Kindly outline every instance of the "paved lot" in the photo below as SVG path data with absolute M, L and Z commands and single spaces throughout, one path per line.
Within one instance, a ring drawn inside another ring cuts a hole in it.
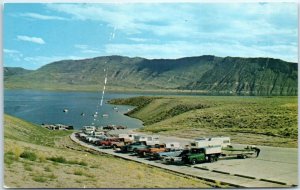
M 251 158 L 243 160 L 241 159 L 219 160 L 218 162 L 212 163 L 198 164 L 192 167 L 188 166 L 165 165 L 159 162 L 151 161 L 128 154 L 118 153 L 111 149 L 102 149 L 85 143 L 80 141 L 72 134 L 70 139 L 82 145 L 90 148 L 99 151 L 146 164 L 147 164 L 184 174 L 189 175 L 208 180 L 215 180 L 234 185 L 242 187 L 284 187 L 298 184 L 297 177 L 298 173 L 297 160 L 297 149 L 274 148 L 270 147 L 260 147 L 262 151 L 259 158 Z M 187 139 L 183 139 L 168 137 L 161 137 L 161 142 L 178 141 L 184 143 L 189 141 Z M 240 144 L 235 146 L 241 146 Z M 275 156 L 280 156 L 279 158 Z
M 258 158 L 249 158 L 244 160 L 242 159 L 220 160 L 216 163 L 212 163 L 198 164 L 197 166 L 201 168 L 205 168 L 211 170 L 216 170 L 230 173 L 231 174 L 238 174 L 253 177 L 260 179 L 267 179 L 285 183 L 291 185 L 298 185 L 298 149 L 294 148 L 285 148 L 262 146 L 258 146 L 261 150 L 260 154 Z M 188 144 L 192 140 L 176 137 L 172 137 L 160 136 L 160 142 L 179 142 L 182 144 Z M 131 132 L 127 130 L 123 131 L 117 130 L 110 132 L 115 134 L 125 132 Z M 245 145 L 237 144 L 233 144 L 234 147 L 245 147 Z
M 289 184 L 290 185 L 298 185 L 298 150 L 295 148 L 280 148 L 276 147 L 258 146 L 261 150 L 260 154 L 258 158 L 238 159 L 220 160 L 215 163 L 210 163 L 198 164 L 197 166 L 202 168 L 206 168 L 210 170 L 216 170 L 230 173 L 231 174 L 238 174 L 253 177 L 260 179 L 268 179 Z M 172 137 L 167 137 L 161 136 L 160 138 L 162 142 L 177 141 L 186 144 L 191 140 Z M 233 144 L 234 147 L 243 147 L 246 145 L 237 144 Z

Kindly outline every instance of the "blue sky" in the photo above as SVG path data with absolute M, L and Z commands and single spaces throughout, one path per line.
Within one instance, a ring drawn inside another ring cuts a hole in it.
M 30 69 L 36 69 L 51 62 L 66 59 L 79 59 L 110 55 L 136 56 L 148 58 L 177 58 L 189 56 L 214 55 L 223 57 L 228 56 L 251 57 L 271 57 L 293 62 L 297 62 L 298 58 L 297 47 L 297 31 L 298 27 L 297 4 L 293 3 L 227 3 L 223 4 L 213 3 L 148 3 L 82 4 L 62 4 L 56 3 L 52 4 L 6 3 L 4 7 L 4 66 L 19 67 Z

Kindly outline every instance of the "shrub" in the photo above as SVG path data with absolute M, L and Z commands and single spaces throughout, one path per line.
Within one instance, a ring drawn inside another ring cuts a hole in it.
M 87 162 L 81 161 L 77 164 L 84 166 L 87 166 L 89 164 L 85 163 Z
M 29 165 L 25 164 L 24 167 L 25 170 L 28 171 L 33 171 L 32 167 Z
M 23 151 L 22 148 L 16 145 L 14 145 L 13 149 L 13 153 L 15 156 L 15 160 L 18 160 Z
M 44 168 L 44 171 L 49 172 L 53 171 L 47 166 Z
M 69 164 L 75 164 L 85 166 L 87 166 L 87 163 L 83 161 L 78 162 L 78 161 L 71 160 L 66 162 Z
M 37 158 L 36 154 L 32 152 L 28 151 L 24 151 L 20 156 L 22 158 L 27 159 L 31 161 L 35 161 Z
M 38 156 L 39 161 L 41 162 L 45 162 L 46 160 L 46 158 L 44 154 L 43 153 L 39 153 Z
M 53 174 L 51 174 L 46 177 L 50 178 L 50 180 L 56 179 L 58 177 L 52 173 Z
M 64 157 L 61 156 L 57 157 L 51 157 L 46 159 L 54 162 L 63 163 L 67 163 L 67 161 Z
M 84 174 L 82 170 L 75 170 L 74 173 L 74 175 L 78 175 L 81 176 Z
M 33 179 L 34 181 L 39 182 L 46 182 L 47 180 L 47 179 L 41 176 L 35 176 Z

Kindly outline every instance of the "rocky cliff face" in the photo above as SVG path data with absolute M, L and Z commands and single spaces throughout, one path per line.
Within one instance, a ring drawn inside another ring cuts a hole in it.
M 24 86 L 28 86 L 28 83 L 32 83 L 35 88 L 48 84 L 61 86 L 65 85 L 78 86 L 95 86 L 102 85 L 106 71 L 108 74 L 108 86 L 115 88 L 123 87 L 122 88 L 147 90 L 166 89 L 200 90 L 215 94 L 259 95 L 297 95 L 298 64 L 287 62 L 278 59 L 266 58 L 249 58 L 227 57 L 224 58 L 206 55 L 207 56 L 189 57 L 178 59 L 146 59 L 137 57 L 133 58 L 118 56 L 107 56 L 81 60 L 67 60 L 55 62 L 44 66 L 37 70 L 29 72 L 16 72 L 13 74 L 8 74 L 15 68 L 7 68 L 10 72 L 4 72 L 6 79 L 4 84 L 8 87 L 12 86 L 16 88 Z

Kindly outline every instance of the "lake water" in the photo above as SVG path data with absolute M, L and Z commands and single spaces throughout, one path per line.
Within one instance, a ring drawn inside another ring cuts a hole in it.
M 4 112 L 6 113 L 23 119 L 38 124 L 55 124 L 59 123 L 67 125 L 72 125 L 75 129 L 79 129 L 86 125 L 104 126 L 109 125 L 119 125 L 126 126 L 131 129 L 143 127 L 142 121 L 132 118 L 122 115 L 135 107 L 130 106 L 123 106 L 117 105 L 116 107 L 107 103 L 108 100 L 116 98 L 124 98 L 138 96 L 138 94 L 125 94 L 109 93 L 105 94 L 103 104 L 101 107 L 100 104 L 101 93 L 91 92 L 53 92 L 45 91 L 23 90 L 4 90 Z M 98 111 L 98 116 L 94 117 L 95 111 Z M 103 114 L 108 114 L 108 117 L 103 117 Z M 64 109 L 68 109 L 68 112 L 63 112 Z

